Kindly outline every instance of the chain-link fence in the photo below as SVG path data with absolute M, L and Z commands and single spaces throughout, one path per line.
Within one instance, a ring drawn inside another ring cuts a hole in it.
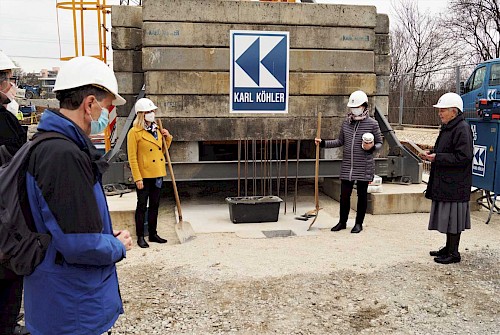
M 460 94 L 460 82 L 465 82 L 472 72 L 477 64 L 468 64 L 454 67 L 449 67 L 423 73 L 410 73 L 390 77 L 389 108 L 389 122 L 393 124 L 404 125 L 433 126 L 438 126 L 440 122 L 437 112 L 432 106 L 436 103 L 441 95 L 447 92 L 455 92 Z M 475 117 L 474 112 L 473 115 L 466 115 L 466 117 Z

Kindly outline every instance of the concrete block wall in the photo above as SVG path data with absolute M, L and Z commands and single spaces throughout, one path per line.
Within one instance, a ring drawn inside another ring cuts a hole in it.
M 374 103 L 385 116 L 388 117 L 389 97 L 388 99 L 389 91 L 390 61 L 389 51 L 390 53 L 389 26 L 389 18 L 387 14 L 377 14 L 376 21 L 378 21 L 374 30 L 375 34 L 375 46 L 374 50 L 375 54 L 375 73 L 377 78 L 376 85 L 376 92 L 374 96 Z
M 144 82 L 144 75 L 142 67 L 142 7 L 136 6 L 112 6 L 111 11 L 111 19 L 112 29 L 111 33 L 113 53 L 113 68 L 117 78 L 119 89 L 119 94 L 123 96 L 127 101 L 125 105 L 117 107 L 117 111 L 119 120 L 118 125 L 123 125 L 125 120 L 129 113 Z
M 146 92 L 160 107 L 159 116 L 167 119 L 175 135 L 175 140 L 188 141 L 275 138 L 312 139 L 316 133 L 317 111 L 323 112 L 322 134 L 335 136 L 346 112 L 347 98 L 352 91 L 361 89 L 367 92 L 372 103 L 387 94 L 387 78 L 382 77 L 388 67 L 384 58 L 384 22 L 379 19 L 374 6 L 357 6 L 322 4 L 211 0 L 173 0 L 166 2 L 145 0 L 143 6 L 143 34 L 142 65 L 145 72 Z M 229 113 L 229 30 L 290 31 L 289 114 L 240 114 L 234 115 Z

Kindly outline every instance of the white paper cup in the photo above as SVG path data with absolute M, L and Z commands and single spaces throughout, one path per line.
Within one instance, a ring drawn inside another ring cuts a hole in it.
M 368 143 L 372 143 L 374 140 L 374 135 L 371 133 L 364 133 L 362 136 L 362 138 L 363 142 Z

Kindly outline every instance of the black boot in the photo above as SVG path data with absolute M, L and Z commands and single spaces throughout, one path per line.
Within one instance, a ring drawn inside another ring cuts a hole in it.
M 150 234 L 149 237 L 149 241 L 151 242 L 162 243 L 160 244 L 164 243 L 167 243 L 167 240 L 162 238 L 157 235 L 159 234 Z
M 450 236 L 449 249 L 449 253 L 446 255 L 440 256 L 435 258 L 434 261 L 440 264 L 447 264 L 458 263 L 461 261 L 461 257 L 459 251 L 458 253 L 460 237 L 461 233 L 458 234 L 449 234 Z
M 356 223 L 353 228 L 352 227 L 351 233 L 358 233 L 362 231 L 363 230 L 362 225 L 363 224 L 360 224 Z
M 444 256 L 448 255 L 448 251 L 450 246 L 450 238 L 451 234 L 447 233 L 446 236 L 446 245 L 442 248 L 436 251 L 430 251 L 429 254 L 434 257 Z
M 339 222 L 338 224 L 331 228 L 331 231 L 339 231 L 345 229 L 346 229 L 346 223 L 341 223 Z
M 149 244 L 145 241 L 144 236 L 138 236 L 137 243 L 139 247 L 144 248 L 149 248 Z

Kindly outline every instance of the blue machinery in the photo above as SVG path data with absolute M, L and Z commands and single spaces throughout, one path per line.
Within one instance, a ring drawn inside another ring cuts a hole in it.
M 484 100 L 479 100 L 478 107 L 478 114 L 480 118 L 476 119 L 466 119 L 471 127 L 473 138 L 473 152 L 472 185 L 484 191 L 485 195 L 478 199 L 478 203 L 490 211 L 486 224 L 489 223 L 493 212 L 500 213 L 500 209 L 496 204 L 497 195 L 500 193 L 500 162 L 498 158 L 500 154 L 500 138 L 499 134 L 500 130 L 500 100 Z M 485 198 L 487 204 L 482 203 Z

